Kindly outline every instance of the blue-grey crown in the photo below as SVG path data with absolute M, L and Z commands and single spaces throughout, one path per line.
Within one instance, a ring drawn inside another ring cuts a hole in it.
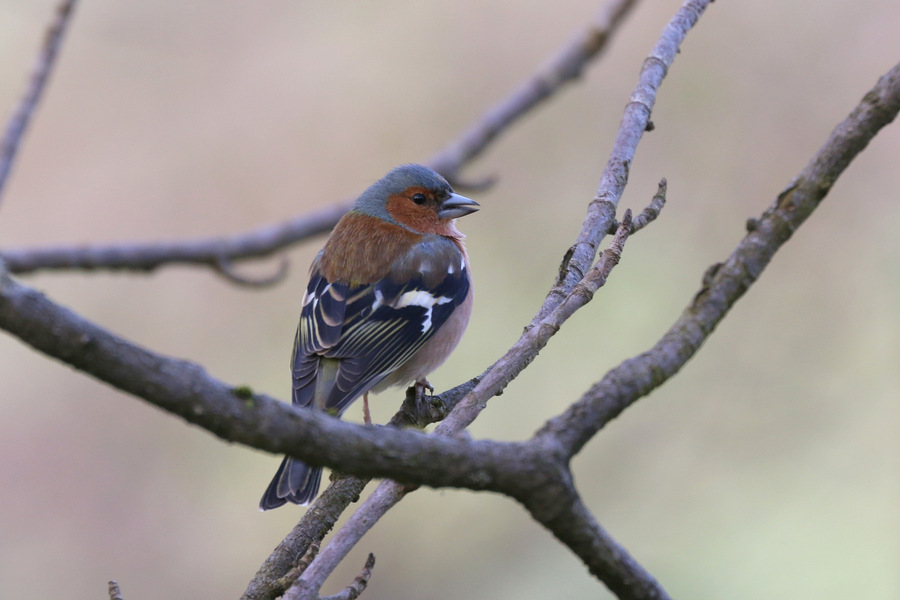
M 401 193 L 410 187 L 416 186 L 425 188 L 429 190 L 445 190 L 448 194 L 453 192 L 449 183 L 440 175 L 428 167 L 417 164 L 406 164 L 395 168 L 368 188 L 356 201 L 354 208 L 367 214 L 375 215 L 390 221 L 394 220 L 386 213 L 385 202 L 389 196 Z

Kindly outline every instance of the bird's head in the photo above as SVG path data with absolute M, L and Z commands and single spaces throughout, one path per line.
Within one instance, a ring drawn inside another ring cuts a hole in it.
M 382 219 L 399 225 L 418 233 L 433 233 L 441 235 L 460 236 L 453 224 L 453 220 L 479 210 L 479 205 L 475 201 L 455 193 L 448 182 L 440 175 L 428 167 L 415 164 L 407 164 L 394 169 L 367 189 L 357 201 L 354 207 L 355 211 Z

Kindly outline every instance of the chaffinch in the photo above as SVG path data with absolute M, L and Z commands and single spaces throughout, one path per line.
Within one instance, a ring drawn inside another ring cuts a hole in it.
M 420 165 L 406 165 L 396 168 L 366 190 L 336 226 L 312 264 L 291 359 L 293 380 L 292 403 L 296 406 L 341 415 L 353 401 L 366 394 L 413 382 L 426 385 L 425 377 L 445 361 L 460 340 L 471 314 L 473 293 L 463 235 L 455 228 L 455 219 L 478 210 L 478 203 L 454 193 L 447 181 L 433 170 Z M 316 497 L 322 473 L 321 467 L 312 467 L 286 456 L 260 502 L 261 511 L 276 508 L 288 502 L 307 504 Z

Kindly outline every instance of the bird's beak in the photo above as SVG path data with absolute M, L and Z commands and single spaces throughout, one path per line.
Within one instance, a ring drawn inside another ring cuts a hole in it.
M 442 218 L 454 218 L 461 217 L 479 210 L 479 204 L 468 198 L 452 192 L 449 197 L 443 201 L 438 211 L 438 215 Z

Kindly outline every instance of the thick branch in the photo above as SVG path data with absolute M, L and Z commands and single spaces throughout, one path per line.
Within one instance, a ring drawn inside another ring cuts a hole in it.
M 299 410 L 263 395 L 253 395 L 244 388 L 231 388 L 209 376 L 200 366 L 151 352 L 110 333 L 3 273 L 0 265 L 0 326 L 36 349 L 203 428 L 224 439 L 278 454 L 288 454 L 314 465 L 327 465 L 339 470 L 364 476 L 377 476 L 437 487 L 448 486 L 510 493 L 517 484 L 509 474 L 527 471 L 532 456 L 517 444 L 432 436 L 416 431 L 364 426 L 341 421 L 319 411 Z
M 667 600 L 669 596 L 652 575 L 643 568 L 627 551 L 612 538 L 596 520 L 585 505 L 576 490 L 569 471 L 565 469 L 561 474 L 560 480 L 552 485 L 544 485 L 533 490 L 526 496 L 519 499 L 536 521 L 540 523 L 582 560 L 592 574 L 600 580 L 620 599 L 639 600 Z M 567 463 L 568 458 L 561 455 L 561 459 Z M 553 449 L 548 449 L 547 453 L 552 455 Z

